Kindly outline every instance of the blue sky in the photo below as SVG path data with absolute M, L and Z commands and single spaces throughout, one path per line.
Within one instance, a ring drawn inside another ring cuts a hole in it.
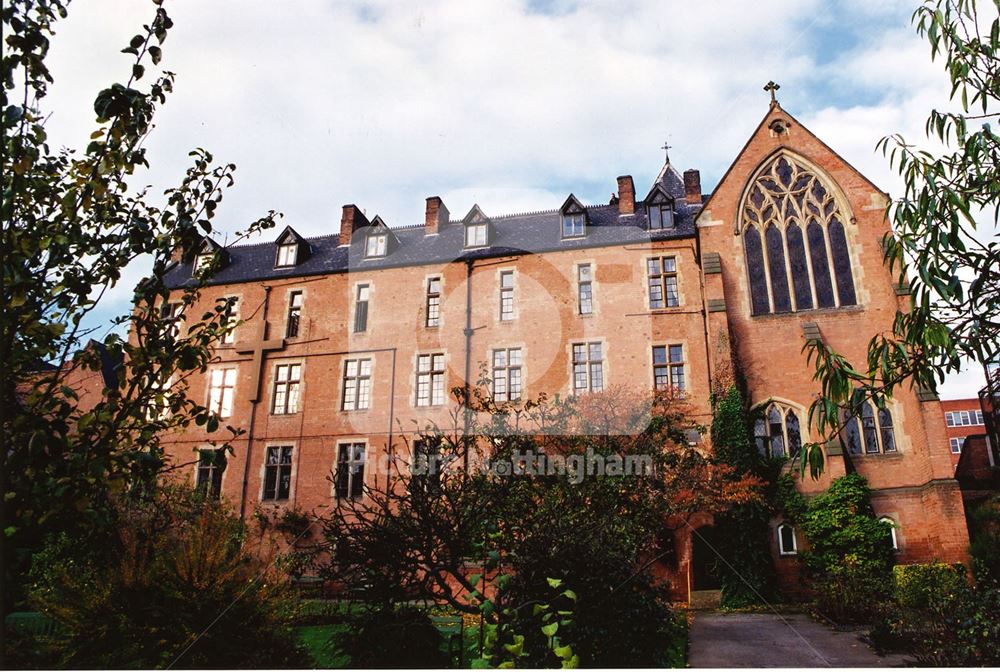
M 223 0 L 185 0 L 166 4 L 175 24 L 164 46 L 163 66 L 179 74 L 175 92 L 157 118 L 157 128 L 146 145 L 153 169 L 138 179 L 161 190 L 180 181 L 192 147 L 206 147 L 221 161 L 237 163 L 237 185 L 226 195 L 216 222 L 229 235 L 273 207 L 301 234 L 320 235 L 338 230 L 341 205 L 352 202 L 393 225 L 420 223 L 426 196 L 440 195 L 456 217 L 478 202 L 488 214 L 555 208 L 572 192 L 586 203 L 607 202 L 618 174 L 633 174 L 638 191 L 645 190 L 662 165 L 664 139 L 678 168 L 700 168 L 705 192 L 714 186 L 767 109 L 766 81 L 778 81 L 783 106 L 881 187 L 898 194 L 900 185 L 874 147 L 880 137 L 897 132 L 919 141 L 927 111 L 948 104 L 946 75 L 908 23 L 916 2 L 781 0 L 748 3 L 647 1 L 607 2 L 274 2 Z M 47 101 L 50 137 L 57 143 L 80 148 L 95 127 L 91 104 L 98 89 L 126 77 L 130 58 L 118 52 L 153 14 L 153 5 L 133 0 L 75 2 L 53 41 L 50 63 L 56 82 Z M 145 269 L 136 266 L 110 294 L 100 318 L 126 311 L 131 287 Z M 974 371 L 945 385 L 946 396 L 969 396 L 978 388 L 981 372 Z

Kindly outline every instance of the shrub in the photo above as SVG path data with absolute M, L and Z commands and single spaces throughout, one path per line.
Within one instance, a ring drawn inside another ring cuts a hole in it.
M 975 506 L 969 513 L 970 553 L 973 559 L 973 568 L 975 577 L 980 580 L 1000 581 L 1000 494 L 993 497 Z
M 893 568 L 894 598 L 902 608 L 926 609 L 936 600 L 960 593 L 968 585 L 965 569 L 960 565 L 950 565 L 942 563 L 898 565 Z
M 807 576 L 817 593 L 819 610 L 838 622 L 851 623 L 868 622 L 878 613 L 878 597 L 891 595 L 891 570 L 893 558 L 888 525 L 876 518 L 869 502 L 869 486 L 864 478 L 854 473 L 834 480 L 829 489 L 809 502 L 798 516 L 811 547 L 801 554 Z
M 886 572 L 874 570 L 871 562 L 855 554 L 847 554 L 839 565 L 826 568 L 813 581 L 817 597 L 816 607 L 827 617 L 839 623 L 869 623 L 878 612 L 879 599 L 891 594 L 891 582 Z
M 385 606 L 363 610 L 348 617 L 349 631 L 343 634 L 336 644 L 339 653 L 350 656 L 350 666 L 356 668 L 442 668 L 449 665 L 448 655 L 442 651 L 443 638 L 426 613 L 411 607 Z
M 1000 620 L 996 619 L 1000 611 L 1000 588 L 994 583 L 983 582 L 974 588 L 964 583 L 958 584 L 954 592 L 931 592 L 925 608 L 901 608 L 895 632 L 900 640 L 908 644 L 920 664 L 930 666 L 1000 666 Z
M 33 562 L 30 599 L 37 608 L 58 623 L 65 635 L 52 641 L 59 667 L 88 668 L 159 668 L 164 666 L 210 668 L 288 667 L 308 664 L 291 628 L 295 605 L 287 580 L 246 546 L 246 529 L 223 502 L 206 501 L 186 490 L 167 489 L 148 502 L 119 504 L 122 523 L 111 539 L 85 544 L 62 535 L 52 540 Z

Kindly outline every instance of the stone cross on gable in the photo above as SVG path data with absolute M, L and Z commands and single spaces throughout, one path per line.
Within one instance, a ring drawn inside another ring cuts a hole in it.
M 662 147 L 661 147 L 665 152 L 665 159 L 666 163 L 669 163 L 669 151 L 672 147 L 665 141 Z
M 763 90 L 768 91 L 771 96 L 771 105 L 777 104 L 776 95 L 777 90 L 780 89 L 780 85 L 773 81 L 769 81 L 763 88 Z
M 264 362 L 265 353 L 284 350 L 286 343 L 284 338 L 267 340 L 267 321 L 261 318 L 257 339 L 235 344 L 235 349 L 238 354 L 253 354 L 253 364 L 250 401 L 256 403 L 260 398 L 260 383 Z

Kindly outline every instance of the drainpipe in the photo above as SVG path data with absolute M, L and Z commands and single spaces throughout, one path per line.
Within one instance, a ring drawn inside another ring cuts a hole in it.
M 471 325 L 472 315 L 472 308 L 471 304 L 472 296 L 472 273 L 474 261 L 466 258 L 466 314 L 465 327 L 463 332 L 465 337 L 464 389 L 466 402 L 463 411 L 463 479 L 468 479 L 470 442 L 468 435 L 471 423 L 471 411 L 468 405 L 471 393 L 470 377 L 471 373 L 471 343 L 474 332 Z

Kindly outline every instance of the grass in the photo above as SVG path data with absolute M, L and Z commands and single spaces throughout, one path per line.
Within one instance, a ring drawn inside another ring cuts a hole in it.
M 315 667 L 331 669 L 345 668 L 350 665 L 350 656 L 339 654 L 333 648 L 333 638 L 347 632 L 347 625 L 337 625 L 309 625 L 296 628 L 300 643 L 306 648 L 313 660 Z

